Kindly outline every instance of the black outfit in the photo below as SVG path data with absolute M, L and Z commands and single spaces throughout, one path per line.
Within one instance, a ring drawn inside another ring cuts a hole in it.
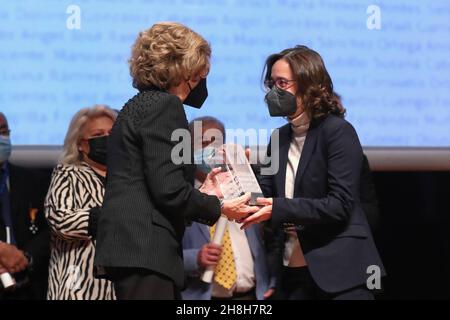
M 373 181 L 372 173 L 366 155 L 363 155 L 363 160 L 361 170 L 360 195 L 361 206 L 367 218 L 370 228 L 374 234 L 378 229 L 380 221 L 380 216 L 378 202 L 375 185 Z
M 204 194 L 193 187 L 195 165 L 175 164 L 171 158 L 172 149 L 179 143 L 170 139 L 175 129 L 188 129 L 188 124 L 182 103 L 178 97 L 157 89 L 143 90 L 126 103 L 119 115 L 109 137 L 107 166 L 108 170 L 106 189 L 101 215 L 98 224 L 95 264 L 99 273 L 105 268 L 107 277 L 111 278 L 118 273 L 110 270 L 117 268 L 139 268 L 167 277 L 180 289 L 184 283 L 183 255 L 181 243 L 186 221 L 191 220 L 211 225 L 217 221 L 220 215 L 220 203 L 217 197 Z M 122 298 L 119 291 L 118 299 Z M 148 295 L 150 300 L 154 295 Z
M 181 300 L 180 290 L 179 290 L 171 279 L 161 274 L 144 269 L 134 268 L 114 268 L 109 271 L 111 271 L 111 275 L 114 279 L 114 287 L 116 296 L 123 300 Z
M 273 197 L 272 217 L 266 232 L 266 243 L 269 249 L 272 268 L 281 280 L 277 283 L 281 285 L 286 275 L 282 267 L 282 256 L 284 249 L 285 234 L 282 227 L 283 222 L 296 224 L 297 233 L 307 264 L 310 277 L 320 290 L 328 294 L 338 294 L 353 288 L 357 289 L 365 285 L 368 278 L 367 268 L 372 265 L 379 266 L 382 277 L 385 273 L 383 265 L 376 248 L 364 213 L 359 200 L 361 165 L 363 157 L 362 149 L 354 128 L 345 120 L 330 114 L 324 120 L 312 122 L 308 131 L 295 178 L 294 199 L 285 198 L 285 181 L 288 152 L 291 141 L 291 124 L 281 127 L 279 133 L 279 149 L 273 151 L 279 154 L 279 170 L 273 175 L 259 176 L 261 187 L 266 197 Z M 303 275 L 297 274 L 299 278 L 306 279 Z M 268 152 L 270 156 L 271 149 L 269 144 Z M 350 293 L 346 298 L 352 298 Z
M 16 242 L 16 246 L 21 250 L 27 253 L 32 261 L 32 266 L 23 272 L 14 275 L 16 281 L 20 286 L 14 291 L 0 293 L 0 298 L 7 299 L 46 299 L 48 276 L 48 268 L 50 252 L 49 245 L 49 231 L 43 209 L 43 203 L 50 181 L 50 170 L 29 169 L 9 164 L 9 194 L 11 213 L 12 229 Z M 35 234 L 30 229 L 31 225 L 30 209 L 34 208 L 38 209 L 35 224 L 37 230 Z M 6 235 L 5 224 L 0 214 L 0 241 L 6 241 Z M 0 211 L 2 208 L 3 202 L 0 202 Z

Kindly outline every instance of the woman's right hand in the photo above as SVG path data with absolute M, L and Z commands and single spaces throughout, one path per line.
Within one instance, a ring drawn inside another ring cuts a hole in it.
M 258 211 L 260 208 L 256 206 L 251 206 L 247 205 L 251 197 L 250 193 L 246 193 L 246 194 L 237 198 L 229 200 L 224 200 L 221 212 L 224 215 L 230 220 L 237 220 L 242 219 Z

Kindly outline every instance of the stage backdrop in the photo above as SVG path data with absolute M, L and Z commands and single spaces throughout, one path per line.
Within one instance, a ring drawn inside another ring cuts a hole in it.
M 202 110 L 188 109 L 188 117 L 211 115 L 220 117 L 228 128 L 274 129 L 284 123 L 284 119 L 270 119 L 263 100 L 264 96 L 260 80 L 265 58 L 272 53 L 300 44 L 305 44 L 321 54 L 348 111 L 347 117 L 355 126 L 365 146 L 450 146 L 450 38 L 450 1 L 400 0 L 396 1 L 338 0 L 301 1 L 287 0 L 154 0 L 49 0 L 9 1 L 0 2 L 0 109 L 9 117 L 14 144 L 62 144 L 70 118 L 79 108 L 96 104 L 107 104 L 118 110 L 136 92 L 131 85 L 127 62 L 132 44 L 139 32 L 159 21 L 176 21 L 184 23 L 200 33 L 211 43 L 213 49 L 212 68 L 208 79 L 210 95 Z

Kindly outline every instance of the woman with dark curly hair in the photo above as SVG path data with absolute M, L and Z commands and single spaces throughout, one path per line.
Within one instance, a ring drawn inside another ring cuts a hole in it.
M 98 276 L 102 275 L 114 281 L 117 299 L 174 299 L 180 297 L 179 292 L 184 283 L 184 270 L 181 242 L 186 222 L 195 221 L 213 226 L 222 214 L 231 219 L 241 218 L 258 210 L 256 206 L 247 206 L 250 194 L 231 200 L 219 200 L 214 175 L 217 171 L 210 173 L 199 191 L 193 187 L 195 169 L 191 150 L 183 150 L 183 156 L 173 151 L 180 141 L 174 141 L 172 137 L 176 130 L 184 130 L 189 135 L 188 124 L 183 104 L 200 108 L 207 97 L 206 79 L 210 65 L 211 48 L 204 38 L 185 26 L 177 23 L 161 22 L 139 34 L 132 49 L 130 67 L 133 85 L 139 92 L 127 102 L 119 114 L 110 136 L 108 144 L 108 175 L 102 211 L 98 223 L 96 256 L 95 261 Z M 181 161 L 184 156 L 188 158 L 187 162 Z
M 359 197 L 360 176 L 363 153 L 357 134 L 351 124 L 342 118 L 345 111 L 333 90 L 332 81 L 319 54 L 305 46 L 297 46 L 267 57 L 264 82 L 268 92 L 265 99 L 271 116 L 285 116 L 289 123 L 279 128 L 279 144 L 271 141 L 272 145 L 280 145 L 274 151 L 268 146 L 268 155 L 277 151 L 279 162 L 279 170 L 270 175 L 260 175 L 260 183 L 266 198 L 258 199 L 259 204 L 266 205 L 260 211 L 243 220 L 245 228 L 254 223 L 268 220 L 266 227 L 267 245 L 271 255 L 272 270 L 277 276 L 277 292 L 279 297 L 289 299 L 373 299 L 373 293 L 368 289 L 379 288 L 379 281 L 385 272 L 376 248 L 365 216 L 361 208 Z

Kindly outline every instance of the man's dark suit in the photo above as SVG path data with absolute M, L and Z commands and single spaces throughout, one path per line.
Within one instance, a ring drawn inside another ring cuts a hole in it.
M 184 285 L 183 259 L 181 242 L 184 232 L 185 220 L 195 220 L 212 226 L 220 216 L 220 203 L 217 197 L 203 194 L 193 187 L 195 165 L 175 164 L 171 158 L 173 147 L 179 143 L 170 139 L 176 129 L 185 129 L 188 133 L 188 125 L 183 106 L 179 98 L 166 92 L 158 90 L 147 90 L 139 93 L 126 104 L 119 115 L 109 138 L 107 167 L 108 173 L 104 201 L 98 225 L 95 265 L 110 268 L 136 268 L 148 270 L 161 274 L 170 279 L 180 288 Z M 189 148 L 191 141 L 184 141 Z
M 48 188 L 50 181 L 50 170 L 29 169 L 9 164 L 9 172 L 11 216 L 13 225 L 13 230 L 17 243 L 17 247 L 21 250 L 30 254 L 33 262 L 31 271 L 26 271 L 16 275 L 17 281 L 26 277 L 30 280 L 25 285 L 15 292 L 5 293 L 3 298 L 12 299 L 46 299 L 48 276 L 48 266 L 50 253 L 49 244 L 49 232 L 43 209 L 43 204 Z M 30 231 L 31 222 L 29 212 L 31 208 L 37 208 L 38 212 L 35 223 L 39 230 L 34 234 Z M 4 223 L 0 214 L 0 240 L 5 241 L 6 235 Z
M 286 168 L 292 132 L 289 124 L 280 128 L 279 135 L 280 139 L 279 150 L 273 150 L 279 154 L 279 170 L 275 175 L 260 176 L 260 183 L 266 197 L 273 197 L 273 210 L 268 235 L 274 235 L 275 239 L 268 244 L 272 254 L 272 267 L 280 269 L 282 265 L 282 253 L 284 249 L 284 233 L 281 227 L 282 223 L 293 223 L 297 225 L 297 232 L 311 276 L 320 289 L 329 293 L 335 293 L 366 284 L 368 277 L 367 268 L 372 265 L 380 266 L 381 275 L 384 275 L 384 268 L 376 248 L 365 216 L 360 204 L 359 197 L 361 166 L 363 154 L 356 132 L 350 124 L 343 119 L 330 115 L 324 120 L 311 123 L 304 145 L 295 179 L 294 199 L 285 199 L 285 186 Z M 267 153 L 270 155 L 270 145 Z
M 375 234 L 378 229 L 380 222 L 380 215 L 376 190 L 367 156 L 364 154 L 363 161 L 361 170 L 360 197 L 361 206 L 367 218 L 370 227 L 373 234 Z

